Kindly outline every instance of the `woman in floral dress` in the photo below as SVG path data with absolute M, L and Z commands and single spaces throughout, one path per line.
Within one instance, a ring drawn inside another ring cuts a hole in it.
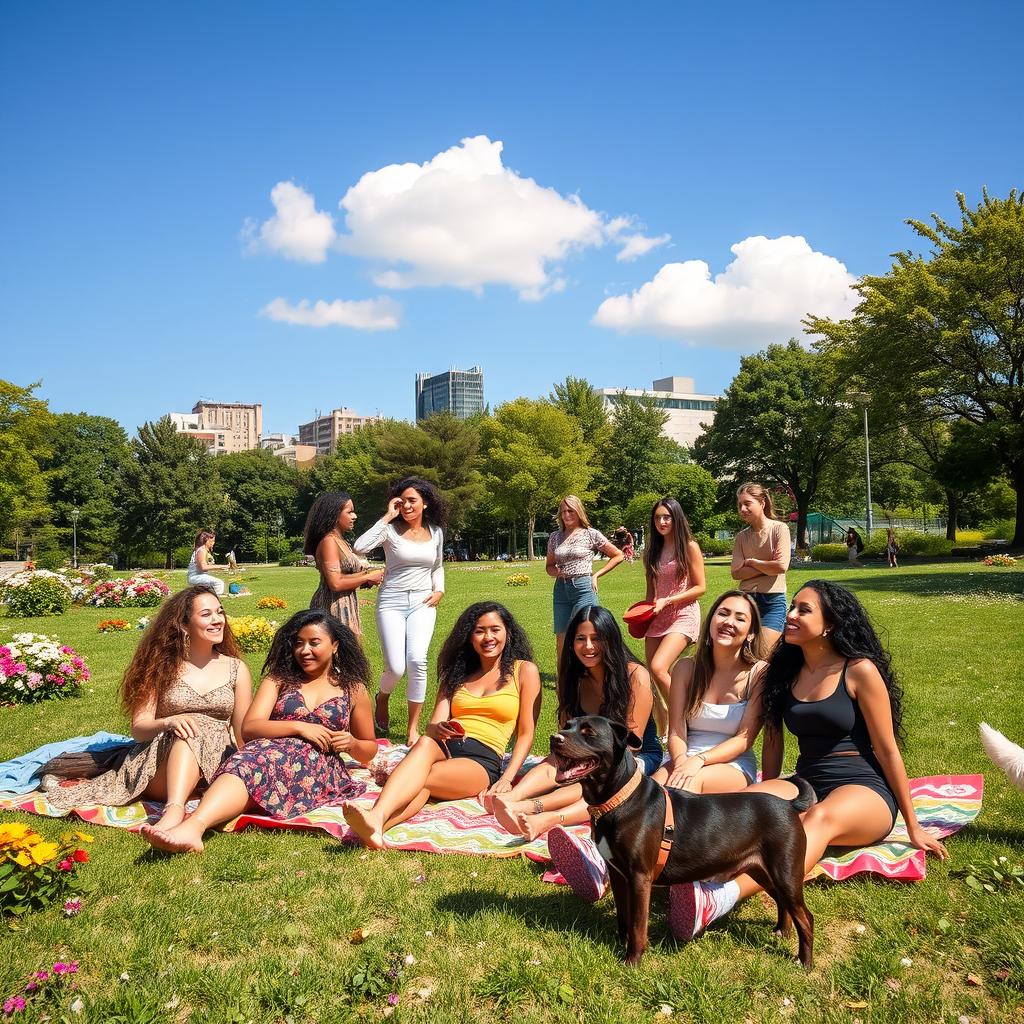
M 204 832 L 250 809 L 280 820 L 306 814 L 320 806 L 338 804 L 361 795 L 366 785 L 351 778 L 344 755 L 366 765 L 377 751 L 366 683 L 370 669 L 354 632 L 320 609 L 298 612 L 277 632 L 263 668 L 264 677 L 242 726 L 247 745 L 224 762 L 195 812 L 175 828 L 146 830 L 146 838 L 154 847 L 171 852 L 202 852 Z

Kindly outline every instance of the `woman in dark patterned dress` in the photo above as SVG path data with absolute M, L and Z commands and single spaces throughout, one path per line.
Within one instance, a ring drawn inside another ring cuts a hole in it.
M 376 753 L 371 707 L 366 685 L 370 669 L 354 632 L 321 610 L 298 612 L 277 632 L 263 668 L 264 677 L 242 726 L 247 745 L 224 762 L 195 812 L 171 830 L 149 830 L 145 836 L 154 847 L 171 852 L 202 852 L 204 832 L 252 808 L 281 821 L 326 805 L 339 804 L 362 794 L 366 785 L 351 778 L 343 754 L 366 765 Z
M 357 517 L 351 497 L 345 492 L 331 492 L 320 495 L 313 504 L 307 517 L 304 540 L 304 553 L 314 556 L 320 575 L 320 583 L 310 602 L 310 608 L 326 611 L 347 626 L 358 636 L 362 634 L 359 610 L 358 592 L 361 587 L 379 585 L 383 579 L 384 569 L 371 569 L 370 564 L 354 553 L 343 537 L 345 533 L 352 530 Z

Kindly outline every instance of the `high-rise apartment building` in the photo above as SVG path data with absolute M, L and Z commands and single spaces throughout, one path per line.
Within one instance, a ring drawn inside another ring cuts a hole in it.
M 415 388 L 417 422 L 439 412 L 451 412 L 461 420 L 483 412 L 484 406 L 483 383 L 483 372 L 480 366 L 474 366 L 467 370 L 451 369 L 439 374 L 417 373 Z
M 168 414 L 177 432 L 192 436 L 206 445 L 208 451 L 212 454 L 219 454 L 227 451 L 227 433 L 222 429 L 207 429 L 203 427 L 201 417 L 193 413 L 172 413 Z
M 262 404 L 216 403 L 200 400 L 193 408 L 192 413 L 169 413 L 178 432 L 190 434 L 205 442 L 212 453 L 217 454 L 255 449 L 259 447 L 262 430 Z
M 668 413 L 668 419 L 662 429 L 662 434 L 689 449 L 702 433 L 705 425 L 710 425 L 714 418 L 719 396 L 700 394 L 695 393 L 695 384 L 693 378 L 672 376 L 653 381 L 652 391 L 617 388 L 594 388 L 595 393 L 602 397 L 607 408 L 611 412 L 621 393 L 634 397 L 645 397 L 653 401 L 655 405 Z
M 318 453 L 327 453 L 334 449 L 340 436 L 353 433 L 357 429 L 380 420 L 380 416 L 362 416 L 350 408 L 338 408 L 307 423 L 299 425 L 298 444 L 314 447 Z

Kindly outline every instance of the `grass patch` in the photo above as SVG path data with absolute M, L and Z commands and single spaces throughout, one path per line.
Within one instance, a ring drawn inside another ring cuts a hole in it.
M 664 895 L 654 897 L 650 951 L 637 971 L 621 966 L 611 900 L 590 907 L 541 880 L 538 866 L 523 862 L 364 851 L 346 848 L 317 833 L 249 831 L 212 838 L 203 857 L 172 860 L 153 855 L 137 836 L 99 828 L 84 878 L 95 886 L 78 918 L 67 919 L 56 909 L 25 918 L 18 931 L 0 931 L 0 1000 L 18 991 L 25 975 L 62 957 L 80 960 L 81 1013 L 70 1013 L 71 994 L 46 1011 L 54 1020 L 158 1022 L 207 1021 L 221 1023 L 381 1020 L 388 1009 L 384 981 L 398 997 L 393 1021 L 631 1022 L 670 1018 L 692 1022 L 758 1021 L 891 1022 L 1024 1021 L 1024 892 L 975 893 L 950 871 L 1001 856 L 1024 862 L 1024 798 L 989 766 L 976 735 L 983 719 L 1017 740 L 1024 738 L 1024 572 L 950 564 L 906 568 L 792 569 L 791 590 L 813 574 L 846 583 L 860 595 L 890 646 L 906 692 L 909 773 L 985 772 L 986 802 L 979 822 L 950 841 L 951 865 L 931 862 L 926 883 L 899 886 L 874 879 L 809 887 L 808 902 L 816 920 L 818 968 L 806 976 L 791 959 L 796 946 L 771 936 L 774 914 L 758 900 L 749 901 L 692 946 L 678 947 L 667 934 Z M 116 700 L 118 679 L 141 633 L 96 633 L 110 610 L 81 608 L 54 619 L 0 620 L 0 639 L 24 629 L 58 635 L 84 655 L 94 674 L 80 699 L 0 710 L 0 760 L 60 737 L 127 726 Z M 546 687 L 537 750 L 554 727 L 554 639 L 551 633 L 550 582 L 540 565 L 515 565 L 531 577 L 527 585 L 507 586 L 508 565 L 452 565 L 431 653 L 432 659 L 459 612 L 471 601 L 495 597 L 508 605 L 530 634 Z M 263 567 L 248 575 L 253 596 L 225 600 L 230 615 L 257 614 L 256 601 L 267 593 L 283 597 L 291 610 L 305 607 L 317 581 L 310 569 Z M 643 594 L 642 568 L 634 564 L 601 579 L 601 599 L 617 615 Z M 382 668 L 370 594 L 363 613 L 367 652 L 376 673 Z M 706 604 L 730 585 L 726 564 L 712 560 Z M 400 692 L 393 704 L 393 736 L 402 736 L 404 701 Z M 64 830 L 60 820 L 30 819 L 50 839 Z M 256 652 L 246 657 L 256 675 L 263 658 Z M 370 933 L 362 944 L 349 941 L 358 928 Z

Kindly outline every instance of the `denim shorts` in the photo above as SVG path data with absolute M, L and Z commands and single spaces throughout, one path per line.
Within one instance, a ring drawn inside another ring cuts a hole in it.
M 555 579 L 553 593 L 553 609 L 554 631 L 557 635 L 565 633 L 572 618 L 580 609 L 598 604 L 597 596 L 593 589 L 592 578 L 589 574 L 572 577 Z
M 780 633 L 784 630 L 788 604 L 786 592 L 762 593 L 755 592 L 750 595 L 754 600 L 760 613 L 762 626 Z

